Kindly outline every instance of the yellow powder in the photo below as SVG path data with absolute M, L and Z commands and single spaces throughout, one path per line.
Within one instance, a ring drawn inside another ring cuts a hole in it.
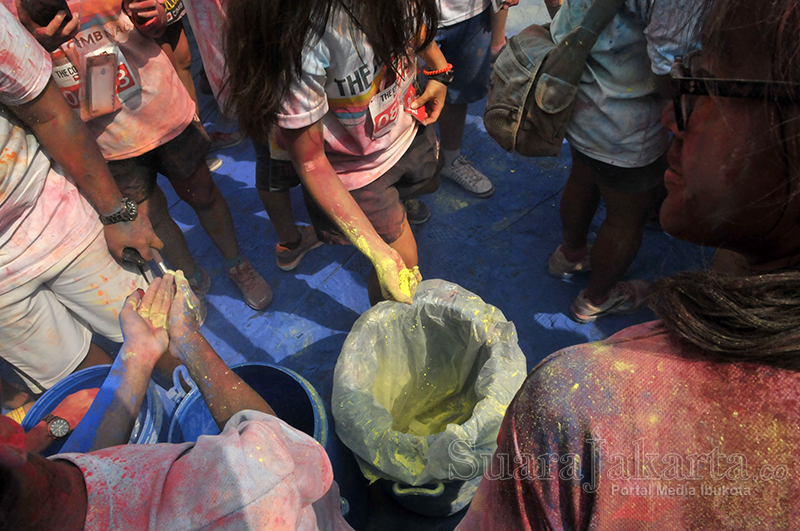
M 411 298 L 413 298 L 417 288 L 418 282 L 416 274 L 420 271 L 417 265 L 412 269 L 404 269 L 399 272 L 399 279 L 400 289 L 402 293 Z

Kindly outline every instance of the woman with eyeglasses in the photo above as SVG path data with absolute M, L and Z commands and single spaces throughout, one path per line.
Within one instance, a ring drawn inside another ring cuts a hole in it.
M 657 282 L 652 303 L 661 320 L 628 328 L 605 341 L 573 347 L 555 353 L 535 368 L 507 411 L 494 458 L 459 530 L 646 529 L 650 530 L 795 529 L 800 511 L 798 456 L 800 449 L 800 133 L 800 56 L 796 43 L 800 28 L 800 0 L 745 1 L 708 0 L 709 15 L 703 31 L 703 52 L 679 60 L 671 72 L 676 101 L 663 112 L 663 122 L 673 134 L 665 180 L 668 195 L 660 211 L 661 223 L 669 234 L 689 242 L 736 251 L 746 259 L 750 276 L 726 277 L 713 273 L 685 273 Z

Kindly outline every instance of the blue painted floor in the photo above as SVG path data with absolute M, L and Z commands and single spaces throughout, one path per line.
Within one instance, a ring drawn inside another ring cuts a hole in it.
M 559 197 L 571 164 L 566 144 L 559 158 L 531 159 L 506 153 L 487 135 L 482 125 L 483 101 L 470 107 L 462 153 L 493 181 L 497 192 L 489 199 L 476 199 L 448 181 L 436 193 L 423 198 L 434 214 L 428 223 L 415 229 L 423 278 L 443 278 L 469 289 L 497 307 L 515 324 L 530 369 L 551 352 L 573 344 L 601 339 L 629 325 L 653 319 L 649 310 L 633 316 L 605 318 L 591 325 L 578 325 L 565 317 L 572 300 L 586 284 L 586 278 L 558 282 L 546 274 L 547 259 L 560 242 Z M 178 201 L 166 180 L 160 181 L 170 200 L 170 212 L 185 232 L 194 256 L 213 276 L 203 334 L 230 365 L 251 361 L 276 363 L 292 368 L 307 378 L 328 402 L 331 395 L 333 369 L 345 337 L 360 314 L 369 308 L 365 280 L 369 267 L 368 261 L 351 247 L 326 245 L 308 254 L 293 273 L 280 272 L 275 263 L 276 238 L 254 188 L 255 155 L 249 140 L 237 147 L 216 153 L 225 163 L 213 176 L 230 204 L 243 254 L 248 257 L 274 290 L 274 301 L 265 311 L 255 312 L 245 305 L 236 288 L 225 274 L 223 261 L 188 206 Z M 341 446 L 332 452 L 336 476 L 352 506 L 351 520 L 356 529 L 451 529 L 461 516 L 440 520 L 416 517 L 383 497 L 378 488 L 367 488 L 347 450 Z M 677 241 L 658 230 L 647 230 L 642 248 L 627 277 L 651 279 L 689 268 L 702 268 L 709 256 L 698 247 Z M 209 130 L 232 128 L 221 119 L 212 100 L 201 96 L 201 114 Z M 298 222 L 309 222 L 299 188 L 293 191 L 293 204 Z M 592 229 L 596 230 L 603 215 L 602 206 Z

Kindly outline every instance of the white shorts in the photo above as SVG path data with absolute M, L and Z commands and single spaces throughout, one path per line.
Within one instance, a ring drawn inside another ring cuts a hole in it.
M 146 281 L 135 265 L 120 266 L 109 253 L 101 230 L 98 235 L 87 238 L 88 246 L 82 251 L 71 253 L 35 279 L 7 293 L 0 295 L 0 355 L 7 363 L 0 363 L 3 379 L 13 383 L 23 382 L 35 393 L 41 393 L 74 371 L 88 353 L 93 331 L 117 342 L 122 342 L 119 314 L 125 299 L 138 287 L 146 287 Z

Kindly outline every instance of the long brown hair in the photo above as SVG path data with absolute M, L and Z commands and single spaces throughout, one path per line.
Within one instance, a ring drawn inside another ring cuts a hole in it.
M 270 128 L 274 124 L 280 103 L 301 74 L 303 52 L 306 46 L 314 45 L 324 34 L 328 23 L 335 11 L 343 10 L 353 23 L 353 31 L 363 33 L 381 64 L 391 65 L 393 59 L 408 56 L 412 44 L 417 43 L 416 52 L 427 46 L 433 39 L 438 23 L 438 0 L 295 0 L 288 2 L 281 0 L 228 0 L 224 47 L 228 76 L 225 82 L 230 95 L 226 103 L 227 112 L 238 118 L 240 127 L 249 135 L 262 142 L 266 142 Z
M 677 336 L 701 348 L 715 360 L 753 362 L 800 371 L 800 268 L 795 267 L 769 274 L 735 278 L 708 272 L 679 274 L 655 283 L 651 305 L 666 327 Z M 703 31 L 703 54 L 730 68 L 749 60 L 768 60 L 768 80 L 800 83 L 800 0 L 708 0 Z M 775 92 L 767 95 L 763 103 L 776 109 L 776 122 L 762 133 L 774 135 L 774 142 L 781 147 L 786 169 L 786 192 L 781 205 L 775 205 L 785 216 L 790 201 L 794 201 L 800 187 L 800 143 L 797 94 Z M 731 51 L 741 49 L 742 32 L 745 27 L 754 41 L 747 41 L 746 47 L 757 51 L 747 58 Z

